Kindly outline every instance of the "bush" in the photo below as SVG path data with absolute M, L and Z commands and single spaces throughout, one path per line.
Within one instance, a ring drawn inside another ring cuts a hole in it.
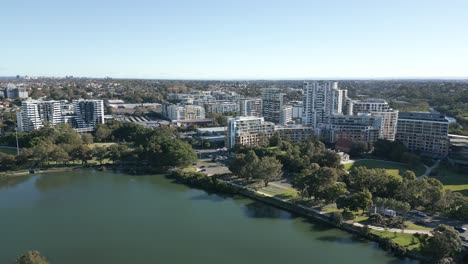
M 340 226 L 341 225 L 343 221 L 343 217 L 342 213 L 338 212 L 332 212 L 329 217 L 331 222 L 338 226 Z

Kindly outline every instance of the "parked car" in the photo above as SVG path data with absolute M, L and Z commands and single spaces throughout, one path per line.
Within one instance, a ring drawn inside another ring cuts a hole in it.
M 468 229 L 462 226 L 454 226 L 454 229 L 461 233 L 462 233 L 464 232 Z
M 428 215 L 422 212 L 418 211 L 416 211 L 416 215 L 422 217 L 428 217 Z

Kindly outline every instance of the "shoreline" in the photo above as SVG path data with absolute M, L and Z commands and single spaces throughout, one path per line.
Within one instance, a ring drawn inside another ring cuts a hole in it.
M 256 191 L 216 177 L 214 178 L 205 176 L 195 177 L 190 177 L 183 176 L 176 171 L 165 170 L 166 177 L 173 179 L 175 183 L 187 185 L 192 188 L 196 188 L 220 194 L 235 195 L 240 195 L 249 199 L 255 200 L 282 210 L 284 210 L 313 221 L 318 221 L 360 237 L 377 243 L 382 250 L 389 252 L 400 258 L 408 258 L 421 261 L 425 260 L 422 256 L 414 252 L 409 251 L 394 243 L 390 243 L 383 238 L 365 231 L 361 228 L 343 223 L 338 225 L 331 220 L 329 216 L 322 214 L 311 209 L 276 197 L 267 196 Z M 46 173 L 63 172 L 91 169 L 101 171 L 103 167 L 117 173 L 135 173 L 139 172 L 146 173 L 157 173 L 149 168 L 116 167 L 104 164 L 86 167 L 82 166 L 72 166 L 55 168 L 51 168 L 44 170 L 39 170 L 32 173 L 28 171 L 16 171 L 8 173 L 5 175 L 0 175 L 0 180 L 3 178 L 9 178 Z

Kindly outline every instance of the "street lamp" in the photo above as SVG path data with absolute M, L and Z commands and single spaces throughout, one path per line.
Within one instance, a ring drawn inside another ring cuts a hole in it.
M 19 145 L 18 136 L 18 132 L 17 134 L 18 130 L 17 132 L 18 129 L 15 127 L 16 142 L 17 148 L 17 156 L 19 156 Z

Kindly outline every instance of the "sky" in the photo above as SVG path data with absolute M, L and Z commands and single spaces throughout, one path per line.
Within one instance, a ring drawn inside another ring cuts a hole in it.
M 0 76 L 26 75 L 35 76 L 62 76 L 177 79 L 273 79 L 346 78 L 417 78 L 468 77 L 468 0 L 318 0 L 268 0 L 135 0 L 129 1 L 105 0 L 5 0 L 0 3 Z

